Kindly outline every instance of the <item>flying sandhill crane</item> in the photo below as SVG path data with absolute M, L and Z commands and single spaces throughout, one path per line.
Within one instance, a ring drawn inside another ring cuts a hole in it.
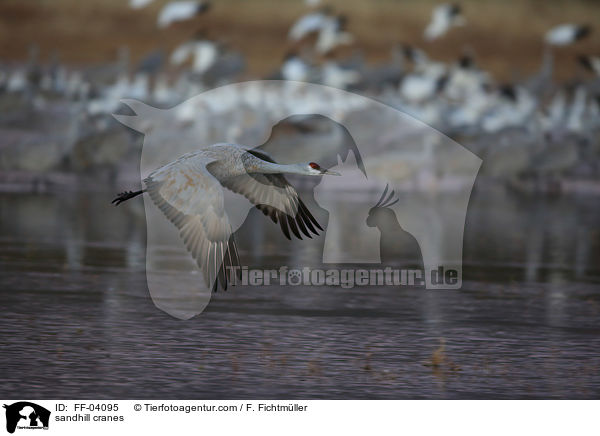
M 179 235 L 202 271 L 207 285 L 216 291 L 218 282 L 224 290 L 232 277 L 232 267 L 239 266 L 239 259 L 229 218 L 225 209 L 223 187 L 245 197 L 274 222 L 278 222 L 285 236 L 290 239 L 290 229 L 297 238 L 302 239 L 301 232 L 311 239 L 311 233 L 318 235 L 316 228 L 323 230 L 283 174 L 296 174 L 314 176 L 341 174 L 322 168 L 314 162 L 284 165 L 275 163 L 266 153 L 234 144 L 219 143 L 184 155 L 178 159 L 152 172 L 144 181 L 145 189 L 135 192 L 130 191 L 119 194 L 112 202 L 117 205 L 146 191 L 154 203 L 179 230 Z

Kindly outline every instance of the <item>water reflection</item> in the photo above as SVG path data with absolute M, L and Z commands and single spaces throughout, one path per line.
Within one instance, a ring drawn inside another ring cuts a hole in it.
M 239 287 L 213 296 L 207 310 L 194 320 L 180 322 L 157 309 L 148 295 L 144 274 L 146 233 L 142 201 L 138 198 L 119 208 L 110 208 L 111 193 L 69 193 L 40 195 L 0 194 L 0 297 L 3 309 L 0 342 L 3 352 L 3 397 L 198 398 L 262 397 L 279 398 L 497 398 L 519 397 L 590 398 L 598 396 L 600 385 L 600 330 L 596 323 L 600 314 L 599 261 L 600 254 L 599 205 L 588 198 L 530 198 L 499 192 L 475 192 L 470 203 L 465 234 L 464 288 L 459 291 L 430 291 L 376 287 L 346 289 L 326 287 Z M 325 239 L 288 242 L 260 212 L 252 213 L 238 234 L 242 259 L 255 266 L 314 265 Z M 311 204 L 319 222 L 327 222 L 328 212 Z M 177 265 L 179 260 L 164 253 L 167 260 Z

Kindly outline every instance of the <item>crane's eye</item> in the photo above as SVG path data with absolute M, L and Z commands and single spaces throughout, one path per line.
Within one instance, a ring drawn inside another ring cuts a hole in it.
M 309 165 L 312 169 L 319 170 L 320 168 L 321 167 L 317 164 L 313 162 L 310 162 Z

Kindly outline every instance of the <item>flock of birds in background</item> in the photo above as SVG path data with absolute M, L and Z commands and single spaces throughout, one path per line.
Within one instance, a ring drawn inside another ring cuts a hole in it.
M 600 56 L 584 55 L 573 61 L 573 71 L 585 70 L 586 79 L 567 86 L 559 86 L 553 80 L 553 47 L 573 45 L 590 34 L 591 27 L 577 24 L 562 24 L 547 31 L 539 72 L 515 84 L 497 84 L 489 72 L 479 67 L 468 49 L 455 63 L 445 63 L 432 59 L 421 49 L 404 45 L 393 47 L 390 60 L 381 65 L 368 65 L 357 55 L 340 61 L 335 55 L 337 49 L 354 43 L 356 38 L 348 29 L 346 16 L 320 4 L 319 0 L 308 0 L 308 11 L 291 24 L 287 38 L 298 49 L 287 54 L 278 71 L 262 79 L 283 79 L 291 81 L 312 82 L 368 95 L 401 110 L 450 135 L 485 135 L 520 129 L 541 140 L 572 135 L 587 141 L 597 141 L 600 124 Z M 121 48 L 118 61 L 111 65 L 87 69 L 71 69 L 57 62 L 40 66 L 36 47 L 32 48 L 28 64 L 0 70 L 0 94 L 22 97 L 39 111 L 48 108 L 56 97 L 72 103 L 88 122 L 93 121 L 96 130 L 109 126 L 122 98 L 136 99 L 162 107 L 173 106 L 214 87 L 235 82 L 245 69 L 244 57 L 200 30 L 193 38 L 177 47 L 166 57 L 160 52 L 149 53 L 132 72 L 127 48 Z M 436 6 L 422 35 L 426 41 L 441 39 L 455 27 L 468 25 L 459 5 L 444 4 Z M 210 14 L 211 6 L 206 0 L 196 1 L 172 1 L 164 4 L 157 17 L 158 31 L 164 31 L 175 22 L 189 20 L 203 14 Z M 214 102 L 213 114 L 235 109 L 241 103 L 234 97 Z M 301 94 L 296 94 L 285 103 L 317 110 L 318 101 L 303 102 Z M 129 0 L 131 10 L 146 8 L 154 0 Z M 244 104 L 261 110 L 261 101 L 244 96 Z M 181 112 L 182 126 L 200 115 Z

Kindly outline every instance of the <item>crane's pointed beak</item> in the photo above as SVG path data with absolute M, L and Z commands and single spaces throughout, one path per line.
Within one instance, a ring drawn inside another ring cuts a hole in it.
M 341 174 L 337 172 L 329 170 L 323 170 L 322 174 L 324 175 L 328 175 L 341 176 Z

